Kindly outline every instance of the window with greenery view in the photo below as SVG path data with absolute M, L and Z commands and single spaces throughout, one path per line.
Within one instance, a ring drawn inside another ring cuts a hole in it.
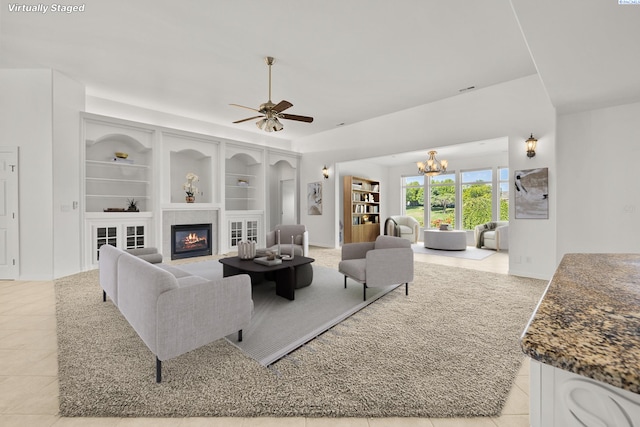
M 410 176 L 402 178 L 402 184 L 405 202 L 405 215 L 414 217 L 420 223 L 420 227 L 424 225 L 424 177 L 420 175 L 418 176 Z
M 477 225 L 492 221 L 493 202 L 492 191 L 492 169 L 484 170 L 466 171 L 461 173 L 462 195 L 462 229 L 472 229 Z
M 502 168 L 498 168 L 499 192 L 498 198 L 499 202 L 499 220 L 504 221 L 509 221 L 509 168 L 504 167 Z
M 456 180 L 455 173 L 450 173 L 430 177 L 429 186 L 430 191 L 429 196 L 429 204 L 430 208 L 429 215 L 429 224 L 430 228 L 438 228 L 441 223 L 451 224 L 451 227 L 455 228 L 456 215 L 455 211 L 456 195 Z

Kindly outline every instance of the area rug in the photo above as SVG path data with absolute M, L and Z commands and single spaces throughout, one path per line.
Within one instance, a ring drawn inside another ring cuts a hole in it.
M 60 416 L 113 417 L 299 416 L 314 417 L 454 417 L 495 416 L 499 414 L 523 359 L 518 340 L 546 285 L 544 281 L 416 262 L 414 280 L 406 297 L 402 287 L 394 290 L 269 367 L 263 366 L 224 339 L 163 363 L 163 383 L 155 384 L 153 356 L 112 303 L 102 303 L 97 274 L 93 271 L 57 280 L 55 285 L 59 364 Z M 335 251 L 312 255 L 319 265 L 335 264 L 339 257 Z
M 450 257 L 474 260 L 482 260 L 496 253 L 496 251 L 478 248 L 471 246 L 467 246 L 467 249 L 463 251 L 445 250 L 426 249 L 422 243 L 412 244 L 412 248 L 415 253 Z
M 294 302 L 275 295 L 275 282 L 267 281 L 254 285 L 252 289 L 252 298 L 254 302 L 254 308 L 251 325 L 243 331 L 243 342 L 237 342 L 237 334 L 227 336 L 228 340 L 238 347 L 246 354 L 265 366 L 271 364 L 396 288 L 398 285 L 368 289 L 367 300 L 363 302 L 362 285 L 349 280 L 347 289 L 344 288 L 344 277 L 336 270 L 320 266 L 314 266 L 314 275 L 312 285 L 296 290 Z M 189 272 L 210 279 L 222 278 L 222 264 L 215 259 L 201 262 L 182 265 L 179 267 Z

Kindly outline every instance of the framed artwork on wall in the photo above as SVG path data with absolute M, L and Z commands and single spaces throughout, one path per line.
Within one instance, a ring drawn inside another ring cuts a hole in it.
M 308 215 L 322 215 L 322 182 L 314 182 L 308 184 L 307 195 Z
M 548 168 L 536 168 L 538 169 L 519 170 L 515 171 L 514 175 L 515 195 L 515 219 L 549 219 L 548 202 Z

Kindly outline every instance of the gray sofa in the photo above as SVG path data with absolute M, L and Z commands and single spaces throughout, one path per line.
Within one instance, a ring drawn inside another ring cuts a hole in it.
M 161 264 L 154 264 L 110 245 L 104 245 L 100 248 L 99 273 L 101 286 L 156 358 L 156 381 L 161 382 L 161 362 L 176 357 L 234 333 L 238 332 L 238 340 L 242 341 L 242 329 L 249 326 L 253 310 L 253 302 L 251 298 L 251 283 L 248 275 L 239 275 L 213 280 L 192 275 L 174 266 Z
M 413 281 L 414 263 L 413 251 L 409 240 L 400 237 L 386 236 L 378 236 L 375 242 L 364 242 L 343 244 L 341 260 L 338 269 L 344 276 L 344 287 L 347 288 L 347 277 L 363 284 L 363 297 L 366 301 L 366 291 L 368 287 L 382 286 L 405 283 L 405 292 L 408 296 L 408 283 Z

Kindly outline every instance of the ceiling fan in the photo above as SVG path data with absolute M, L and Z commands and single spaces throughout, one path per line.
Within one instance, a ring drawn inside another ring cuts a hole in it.
M 288 114 L 282 112 L 293 106 L 289 101 L 283 100 L 276 104 L 271 101 L 271 67 L 275 61 L 273 57 L 266 57 L 265 61 L 269 68 L 269 100 L 261 105 L 256 109 L 237 104 L 229 104 L 231 105 L 252 110 L 262 114 L 232 122 L 235 124 L 259 118 L 261 119 L 256 122 L 257 127 L 267 132 L 279 131 L 283 129 L 283 126 L 278 119 L 283 119 L 299 121 L 309 123 L 313 122 L 313 117 Z

